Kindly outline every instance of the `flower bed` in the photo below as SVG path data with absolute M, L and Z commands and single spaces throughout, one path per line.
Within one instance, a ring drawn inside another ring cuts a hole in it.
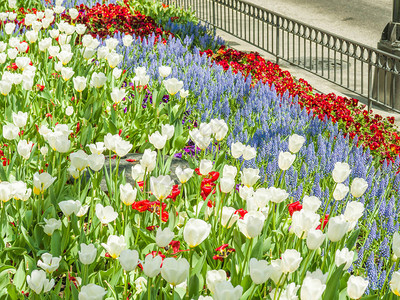
M 242 73 L 244 77 L 251 75 L 254 85 L 259 81 L 273 85 L 277 92 L 281 95 L 287 91 L 294 97 L 298 97 L 299 104 L 322 120 L 326 118 L 339 123 L 339 128 L 353 139 L 357 136 L 358 142 L 364 146 L 369 148 L 373 154 L 377 156 L 382 163 L 386 158 L 393 162 L 400 153 L 400 138 L 396 129 L 393 125 L 394 121 L 393 117 L 382 118 L 379 114 L 373 115 L 365 109 L 365 105 L 360 106 L 357 99 L 351 99 L 337 96 L 333 93 L 325 95 L 313 92 L 313 88 L 308 83 L 302 79 L 296 81 L 288 71 L 284 71 L 276 64 L 265 60 L 257 53 L 247 53 L 225 48 L 223 45 L 218 51 L 214 52 L 210 50 L 204 51 L 213 61 L 222 66 L 227 71 L 230 67 L 234 73 L 238 72 Z
M 399 293 L 398 258 L 391 260 L 392 252 L 400 258 L 398 208 L 400 183 L 399 160 L 375 169 L 372 155 L 343 134 L 337 122 L 316 118 L 286 92 L 280 95 L 266 84 L 226 71 L 206 56 L 191 50 L 193 40 L 189 37 L 181 41 L 171 36 L 163 42 L 160 35 L 139 39 L 119 33 L 105 40 L 93 38 L 82 25 L 58 24 L 60 31 L 41 29 L 36 23 L 20 33 L 4 28 L 0 87 L 4 106 L 0 106 L 3 138 L 0 171 L 1 229 L 0 256 L 3 278 L 0 282 L 0 294 L 23 298 L 51 299 L 156 298 L 224 299 L 228 298 L 319 299 L 360 298 L 364 293 L 384 297 Z M 171 159 L 190 141 L 194 143 L 198 153 L 182 154 L 189 167 L 171 169 Z M 119 166 L 122 160 L 132 164 L 132 174 L 121 173 Z M 124 156 L 136 150 L 144 154 L 138 162 Z M 126 184 L 126 176 L 132 176 L 134 184 Z

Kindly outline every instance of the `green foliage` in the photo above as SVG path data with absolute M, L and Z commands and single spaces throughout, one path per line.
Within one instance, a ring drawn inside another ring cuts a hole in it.
M 173 5 L 165 5 L 161 1 L 143 0 L 130 0 L 129 2 L 130 8 L 132 12 L 138 11 L 147 16 L 153 17 L 152 18 L 162 24 L 166 24 L 171 18 L 177 18 L 178 23 L 189 23 L 187 22 L 197 23 L 198 21 L 193 11 L 185 10 L 182 9 Z

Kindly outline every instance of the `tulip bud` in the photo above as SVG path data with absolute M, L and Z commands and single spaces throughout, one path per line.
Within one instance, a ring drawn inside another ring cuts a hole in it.
M 162 135 L 157 131 L 150 135 L 149 136 L 149 141 L 155 148 L 159 150 L 164 148 L 165 145 L 167 140 L 167 136 L 166 135 Z
M 289 143 L 288 147 L 290 152 L 292 153 L 296 153 L 299 152 L 305 141 L 305 138 L 302 136 L 295 134 L 293 134 L 293 135 L 289 137 Z
M 291 167 L 293 163 L 296 158 L 296 155 L 289 152 L 282 152 L 282 150 L 279 154 L 278 161 L 278 165 L 281 170 L 287 170 Z
M 172 68 L 168 66 L 160 66 L 158 70 L 159 70 L 159 72 L 160 76 L 164 78 L 168 77 L 171 73 L 172 72 Z
M 151 151 L 150 149 L 146 149 L 143 154 L 142 158 L 140 161 L 140 163 L 147 173 L 151 172 L 155 167 L 156 163 L 157 156 L 157 152 L 155 151 Z
M 168 258 L 164 259 L 163 264 L 161 270 L 161 276 L 170 284 L 174 286 L 175 286 L 185 281 L 189 276 L 189 270 L 190 266 L 188 262 L 185 258 L 181 258 L 177 259 L 173 258 Z
M 228 207 L 224 206 L 222 209 L 221 221 L 221 225 L 225 228 L 231 228 L 239 218 L 239 215 L 234 213 L 236 212 L 236 209 L 232 207 Z
M 78 92 L 82 92 L 86 87 L 86 83 L 87 79 L 86 78 L 81 76 L 78 76 L 73 78 L 74 89 Z
M 167 140 L 171 139 L 174 135 L 175 127 L 172 125 L 167 124 L 163 124 L 162 126 L 161 124 L 161 131 L 162 135 L 167 137 Z
M 165 176 L 161 175 L 157 177 L 151 177 L 150 180 L 150 189 L 151 191 L 158 200 L 162 200 L 166 199 L 169 194 L 171 193 L 174 183 L 171 179 L 169 175 Z
M 242 156 L 244 151 L 245 147 L 241 142 L 231 143 L 231 153 L 233 157 L 237 159 L 241 156 Z
M 99 154 L 95 153 L 88 156 L 88 164 L 90 168 L 91 169 L 96 172 L 99 171 L 103 168 L 105 161 L 105 157 L 103 154 Z
M 3 125 L 3 137 L 7 140 L 13 140 L 17 138 L 18 137 L 19 129 L 18 127 L 13 124 L 6 124 L 8 125 Z
M 347 232 L 349 227 L 349 224 L 345 219 L 343 215 L 339 215 L 334 217 L 329 220 L 328 225 L 328 229 L 327 233 L 328 239 L 332 241 L 332 242 L 336 242 L 342 239 Z
M 119 79 L 122 73 L 122 70 L 118 68 L 114 68 L 112 72 L 112 74 L 115 79 Z
M 224 282 L 220 282 L 215 285 L 215 292 L 213 296 L 213 300 L 227 300 L 225 299 L 234 300 L 238 300 L 242 297 L 243 290 L 242 286 L 239 285 L 235 287 L 233 287 L 232 283 L 228 281 L 222 281 Z
M 121 253 L 118 259 L 122 267 L 125 271 L 129 272 L 135 269 L 138 264 L 139 260 L 139 255 L 137 251 L 135 250 L 124 249 Z
M 174 234 L 168 227 L 163 230 L 160 228 L 159 227 L 156 233 L 156 243 L 159 247 L 163 248 L 169 245 L 171 242 L 174 236 Z
M 10 35 L 14 30 L 16 26 L 15 23 L 11 22 L 13 23 L 6 23 L 4 29 L 5 33 L 8 35 Z
M 122 38 L 123 44 L 126 47 L 132 46 L 131 45 L 133 41 L 133 39 L 132 35 L 127 34 Z
M 395 232 L 393 236 L 392 248 L 394 253 L 397 256 L 395 257 L 400 257 L 400 234 L 397 232 Z
M 313 196 L 309 196 L 305 195 L 303 199 L 303 201 L 302 205 L 304 210 L 307 210 L 312 212 L 316 212 L 319 208 L 321 206 L 321 202 L 317 197 Z
M 265 218 L 264 214 L 262 212 L 258 211 L 250 211 L 242 218 L 244 219 L 239 219 L 238 222 L 239 229 L 246 237 L 250 239 L 259 236 L 264 226 Z
M 161 271 L 162 257 L 157 255 L 157 256 L 154 257 L 150 254 L 146 256 L 145 259 L 144 263 L 142 263 L 143 269 L 144 274 L 150 278 L 152 278 L 158 275 Z
M 341 249 L 343 250 L 336 250 L 335 257 L 335 263 L 337 267 L 339 267 L 344 264 L 343 270 L 347 270 L 351 265 L 353 261 L 354 255 L 354 251 L 350 251 L 346 248 Z
M 220 179 L 220 184 L 221 192 L 225 193 L 229 193 L 234 189 L 235 185 L 235 181 L 232 177 L 225 178 L 224 177 Z
M 397 271 L 393 273 L 390 283 L 390 286 L 391 290 L 395 295 L 400 296 L 400 272 L 398 271 Z
M 347 282 L 347 292 L 348 296 L 352 299 L 357 299 L 361 298 L 369 284 L 369 281 L 360 276 L 357 276 L 351 275 Z
M 145 169 L 143 168 L 141 164 L 138 164 L 131 168 L 132 179 L 133 178 L 136 182 L 140 181 L 143 181 L 145 173 Z
M 307 235 L 306 243 L 308 248 L 311 250 L 315 250 L 319 248 L 325 240 L 326 236 L 321 230 L 310 230 Z
M 237 174 L 237 168 L 235 166 L 225 165 L 224 166 L 222 173 L 222 177 L 226 178 L 229 177 L 235 179 L 235 178 Z
M 124 184 L 126 185 L 120 184 L 120 196 L 121 200 L 124 204 L 128 206 L 133 204 L 136 199 L 137 193 L 137 188 L 133 189 L 132 185 L 129 183 Z
M 336 162 L 334 168 L 334 169 L 332 172 L 332 176 L 334 180 L 336 183 L 340 183 L 346 180 L 350 174 L 351 170 L 350 171 L 350 166 L 346 163 Z
M 241 178 L 242 182 L 245 186 L 250 187 L 254 185 L 260 177 L 258 174 L 259 174 L 259 169 L 248 168 L 244 168 L 242 172 L 241 170 Z
M 281 259 L 281 269 L 283 273 L 292 273 L 298 269 L 302 260 L 302 258 L 300 254 L 297 250 L 293 249 L 288 249 L 282 254 Z
M 225 282 L 227 280 L 227 276 L 225 271 L 223 270 L 211 270 L 206 272 L 206 284 L 209 290 L 214 294 L 215 292 L 215 285 L 221 282 Z
M 349 187 L 341 183 L 337 184 L 333 193 L 333 198 L 337 201 L 343 200 L 345 198 L 349 191 Z
M 270 276 L 270 274 L 268 268 L 269 263 L 265 260 L 258 260 L 254 258 L 250 258 L 249 268 L 250 276 L 252 280 L 255 284 L 262 284 L 268 280 Z
M 57 220 L 53 218 L 52 218 L 48 220 L 46 219 L 44 219 L 45 223 L 46 223 L 43 229 L 46 234 L 50 236 L 52 235 L 54 231 L 60 229 L 62 224 L 60 220 Z
M 18 154 L 20 154 L 25 160 L 29 159 L 33 145 L 33 143 L 25 140 L 20 140 L 18 143 L 17 148 Z
M 198 246 L 201 243 L 209 236 L 211 229 L 211 224 L 209 224 L 202 220 L 198 219 L 189 219 L 183 231 L 183 236 L 185 241 L 189 246 L 191 248 Z
M 81 204 L 79 200 L 73 201 L 75 200 L 68 200 L 66 201 L 62 201 L 58 204 L 61 210 L 66 217 L 68 217 L 72 214 L 75 213 L 76 215 L 79 211 L 81 207 Z
M 366 180 L 362 178 L 355 178 L 352 183 L 351 186 L 351 193 L 354 197 L 358 198 L 362 196 L 364 194 L 368 187 L 368 184 Z
M 213 167 L 213 165 L 212 161 L 204 159 L 200 161 L 200 164 L 199 168 L 200 174 L 204 176 L 208 175 L 211 171 Z
M 100 300 L 104 298 L 104 297 L 107 293 L 104 288 L 95 284 L 91 283 L 89 284 L 81 287 L 81 291 L 80 291 L 78 296 L 79 300 L 94 300 L 92 299 Z
M 70 8 L 68 11 L 71 18 L 73 20 L 77 18 L 79 14 L 78 10 L 74 8 Z
M 83 243 L 80 244 L 81 249 L 82 250 L 78 251 L 79 259 L 82 264 L 87 265 L 92 264 L 96 258 L 97 254 L 97 250 L 93 244 L 89 244 L 87 245 Z
M 301 299 L 313 300 L 317 300 L 321 299 L 322 295 L 326 288 L 326 285 L 322 283 L 319 279 L 312 278 L 310 277 L 306 277 L 303 281 L 300 294 Z

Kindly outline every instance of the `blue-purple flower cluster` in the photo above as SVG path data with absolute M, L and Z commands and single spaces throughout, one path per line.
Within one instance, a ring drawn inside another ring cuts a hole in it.
M 136 40 L 128 50 L 123 52 L 125 56 L 125 68 L 132 72 L 137 66 L 145 66 L 151 78 L 150 84 L 161 81 L 158 71 L 158 66 L 167 65 L 173 67 L 172 76 L 182 80 L 185 86 L 196 99 L 196 105 L 187 108 L 197 113 L 200 120 L 205 121 L 215 118 L 224 118 L 232 129 L 227 145 L 238 140 L 257 148 L 257 158 L 244 162 L 244 167 L 258 167 L 263 181 L 271 185 L 277 180 L 280 173 L 278 166 L 278 155 L 280 151 L 288 151 L 288 136 L 295 133 L 306 137 L 306 143 L 298 154 L 297 162 L 284 174 L 287 190 L 295 201 L 301 200 L 304 195 L 314 195 L 320 198 L 329 213 L 335 201 L 329 202 L 329 191 L 334 184 L 331 175 L 335 162 L 346 162 L 351 166 L 352 172 L 345 184 L 349 184 L 353 178 L 359 177 L 367 179 L 369 187 L 363 197 L 359 199 L 366 207 L 362 222 L 358 225 L 365 240 L 359 246 L 359 256 L 352 268 L 367 268 L 366 274 L 370 282 L 369 289 L 376 290 L 382 287 L 385 281 L 389 282 L 392 270 L 387 270 L 390 260 L 390 247 L 393 233 L 399 230 L 398 209 L 400 177 L 397 173 L 400 163 L 399 158 L 395 164 L 389 163 L 379 167 L 373 165 L 373 158 L 369 151 L 357 146 L 339 131 L 337 125 L 329 121 L 323 121 L 308 114 L 288 94 L 278 97 L 274 89 L 259 83 L 255 88 L 251 87 L 251 78 L 244 80 L 241 75 L 223 71 L 222 67 L 215 65 L 205 56 L 201 56 L 197 48 L 190 50 L 194 37 L 187 37 L 182 43 L 179 39 L 170 38 L 165 46 L 161 41 L 155 44 L 155 38 L 151 37 L 142 41 Z M 344 210 L 346 202 L 354 200 L 350 193 L 341 206 Z

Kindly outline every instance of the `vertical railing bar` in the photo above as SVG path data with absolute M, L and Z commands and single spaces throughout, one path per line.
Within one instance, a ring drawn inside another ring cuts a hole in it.
M 354 79 L 353 77 L 354 81 L 354 84 L 353 89 L 356 90 L 357 82 L 357 74 L 356 76 L 357 68 L 356 62 L 356 58 L 355 56 L 353 57 L 354 61 L 353 60 L 354 68 L 354 74 L 353 72 Z
M 306 28 L 304 28 L 303 37 L 303 50 L 304 48 L 303 57 L 303 61 L 304 59 L 303 64 L 304 68 L 306 68 L 306 40 L 305 38 Z
M 384 72 L 384 104 L 387 104 L 387 73 L 386 66 L 383 68 Z M 387 63 L 385 60 L 385 64 Z
M 316 60 L 316 64 L 315 62 L 316 68 L 316 72 L 318 75 L 318 61 L 319 63 L 318 56 L 318 41 L 317 43 L 318 39 L 318 33 L 316 33 L 315 38 L 315 46 Z
M 336 82 L 337 75 L 336 72 L 337 72 L 336 67 L 336 52 L 337 54 L 336 49 L 336 39 L 334 39 L 334 47 L 333 51 L 335 52 L 333 52 L 334 56 L 334 82 Z
M 279 45 L 280 47 L 279 42 L 280 42 L 279 37 L 279 31 L 280 17 L 277 17 L 276 22 L 277 20 L 276 29 L 276 49 L 277 47 L 276 51 L 277 55 L 276 56 L 276 63 L 279 64 L 279 60 L 280 50 Z
M 300 34 L 300 28 L 299 30 L 299 35 L 297 35 L 298 41 L 297 58 L 297 63 L 300 67 L 300 61 L 301 61 L 300 57 L 301 53 L 301 49 Z
M 371 51 L 369 51 L 368 56 L 368 95 L 367 99 L 368 103 L 368 111 L 373 107 L 371 107 L 372 105 L 372 78 L 371 80 L 372 74 L 372 67 L 371 63 L 372 55 Z
M 340 55 L 340 78 L 341 76 L 340 80 L 340 84 L 343 85 L 343 54 L 341 50 Z
M 310 69 L 312 72 L 312 56 L 313 58 L 312 53 L 312 36 L 311 32 L 313 31 L 310 32 L 309 41 L 309 48 L 310 64 Z
M 293 48 L 292 54 L 293 52 L 292 59 L 293 64 L 295 61 L 295 50 L 296 46 L 295 39 L 294 29 L 294 25 L 293 26 L 292 40 Z
M 361 59 L 361 88 L 360 92 L 363 93 L 364 91 L 364 71 L 363 73 L 364 68 L 363 67 L 364 63 Z
M 350 56 L 348 52 L 347 57 L 347 87 L 350 88 Z
M 287 32 L 287 58 L 289 61 L 290 53 L 290 34 L 288 30 Z

